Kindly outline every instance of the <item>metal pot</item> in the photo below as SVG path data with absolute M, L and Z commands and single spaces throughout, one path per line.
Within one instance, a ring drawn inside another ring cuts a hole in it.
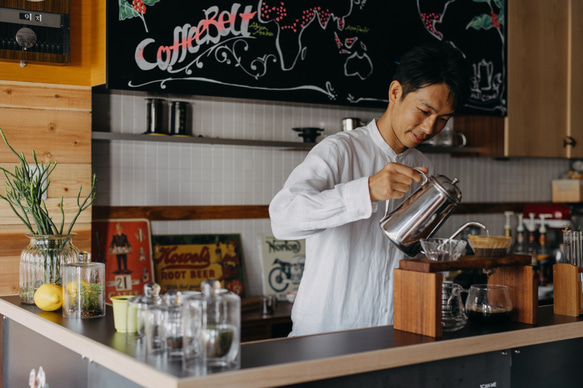
M 420 253 L 420 240 L 428 238 L 433 235 L 461 201 L 462 194 L 457 186 L 458 178 L 452 180 L 442 175 L 436 175 L 429 178 L 421 171 L 417 170 L 423 177 L 422 186 L 412 194 L 394 211 L 386 215 L 380 222 L 381 229 L 385 235 L 393 244 L 407 255 L 412 257 Z M 387 211 L 389 204 L 387 200 Z

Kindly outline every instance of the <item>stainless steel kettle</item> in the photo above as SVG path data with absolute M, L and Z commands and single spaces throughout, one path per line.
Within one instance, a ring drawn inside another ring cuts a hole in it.
M 420 240 L 431 237 L 453 211 L 461 202 L 462 194 L 457 186 L 458 178 L 452 180 L 442 175 L 435 175 L 428 178 L 422 171 L 416 170 L 423 176 L 421 187 L 408 197 L 398 208 L 386 215 L 380 222 L 380 227 L 384 234 L 393 244 L 407 255 L 413 257 L 420 252 Z M 389 201 L 387 201 L 387 213 L 388 213 Z

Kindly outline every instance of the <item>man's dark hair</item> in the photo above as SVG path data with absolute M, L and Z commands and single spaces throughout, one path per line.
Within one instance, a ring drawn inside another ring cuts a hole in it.
M 449 87 L 453 100 L 453 107 L 457 111 L 466 103 L 470 94 L 470 67 L 460 51 L 448 43 L 435 41 L 412 48 L 400 58 L 393 80 L 399 81 L 403 89 L 402 99 L 409 93 L 434 84 L 444 83 Z

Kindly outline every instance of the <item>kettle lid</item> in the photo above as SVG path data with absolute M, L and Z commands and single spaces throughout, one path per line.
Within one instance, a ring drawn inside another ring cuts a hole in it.
M 461 202 L 462 196 L 461 190 L 455 185 L 460 181 L 457 177 L 451 180 L 447 177 L 442 175 L 433 175 L 430 179 L 438 189 L 448 196 L 454 203 L 458 204 Z

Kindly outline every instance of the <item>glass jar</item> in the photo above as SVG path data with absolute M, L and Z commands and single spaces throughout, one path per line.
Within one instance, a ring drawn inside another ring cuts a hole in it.
M 220 281 L 213 280 L 202 282 L 202 297 L 204 300 L 206 311 L 206 320 L 203 331 L 203 341 L 205 345 L 205 349 L 207 366 L 212 370 L 216 368 L 221 369 L 237 369 L 240 365 L 240 297 L 237 295 L 225 289 L 220 289 Z
M 87 252 L 81 252 L 78 256 L 78 263 L 68 263 L 63 265 L 63 300 L 62 315 L 66 318 L 95 318 L 105 316 L 105 264 L 90 261 L 90 254 Z
M 169 358 L 178 358 L 183 356 L 183 322 L 182 307 L 180 303 L 180 292 L 173 290 L 168 292 L 164 296 L 163 323 L 163 333 L 165 344 L 166 352 Z
M 136 335 L 137 339 L 143 339 L 146 333 L 145 326 L 146 328 L 147 312 L 148 308 L 162 303 L 162 299 L 160 295 L 161 286 L 156 283 L 151 282 L 144 285 L 143 294 L 132 298 L 129 302 L 130 311 L 136 314 L 135 320 L 136 322 Z
M 32 235 L 28 234 L 26 235 L 30 240 L 28 246 L 22 251 L 20 259 L 20 274 L 19 281 L 21 302 L 25 304 L 34 304 L 34 293 L 42 284 L 56 284 L 61 285 L 61 269 L 62 265 L 67 263 L 76 262 L 79 249 L 73 245 L 72 239 L 76 234 L 64 235 Z
M 183 333 L 183 359 L 183 370 L 189 374 L 197 376 L 206 374 L 206 357 L 205 348 L 203 340 L 203 330 L 206 323 L 206 304 L 201 292 L 197 292 L 183 298 L 182 303 Z

